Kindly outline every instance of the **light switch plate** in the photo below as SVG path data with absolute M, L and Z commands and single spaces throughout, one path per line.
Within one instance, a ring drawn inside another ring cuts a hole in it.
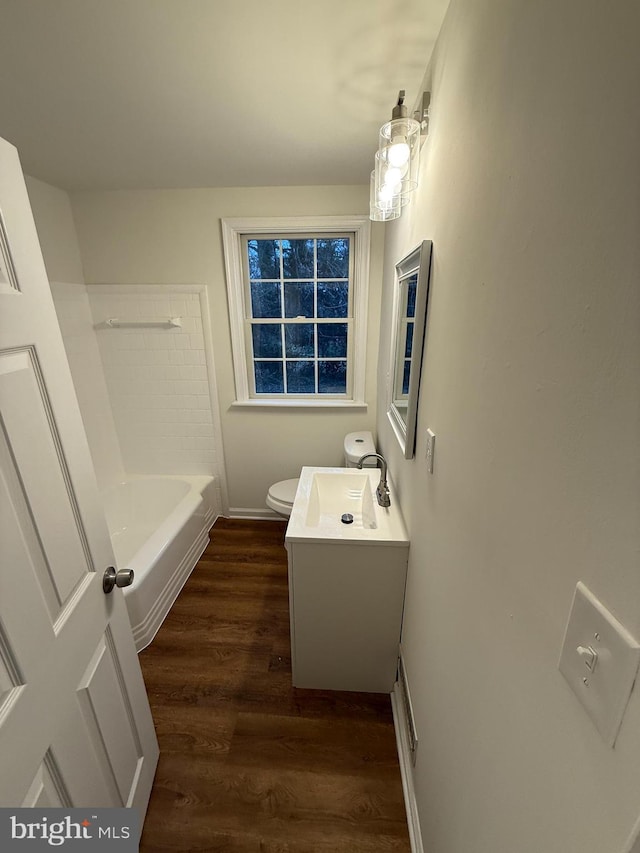
M 427 467 L 428 473 L 433 473 L 434 462 L 435 440 L 435 435 L 431 429 L 427 429 L 427 442 L 426 453 Z
M 579 581 L 575 592 L 559 663 L 559 669 L 582 704 L 606 742 L 613 747 L 634 685 L 640 661 L 640 645 L 621 623 L 614 617 L 583 583 Z

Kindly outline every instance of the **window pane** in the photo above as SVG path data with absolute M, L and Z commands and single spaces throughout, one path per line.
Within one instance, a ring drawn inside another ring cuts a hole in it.
M 279 247 L 279 241 L 275 240 L 260 240 L 254 239 L 248 241 L 249 277 L 252 279 L 269 279 L 280 278 Z
M 298 316 L 310 317 L 314 317 L 314 286 L 313 282 L 296 282 L 294 283 L 286 283 L 284 287 L 285 309 L 285 317 L 300 317 Z
M 349 273 L 349 239 L 345 238 L 334 238 L 332 239 L 319 239 L 317 242 L 317 272 L 318 278 L 347 278 Z
M 286 362 L 287 376 L 287 389 L 289 393 L 315 393 L 315 377 L 314 362 L 310 361 L 297 360 Z
M 305 324 L 285 325 L 285 345 L 286 355 L 288 358 L 297 357 L 314 357 L 314 328 L 313 324 Z
M 402 390 L 403 395 L 407 395 L 409 391 L 411 361 L 407 359 L 404 363 Z
M 413 331 L 414 326 L 413 322 L 408 322 L 406 330 L 405 352 L 404 357 L 410 359 L 412 351 Z
M 283 268 L 284 278 L 314 278 L 314 239 L 302 239 L 300 240 L 282 240 Z
M 318 317 L 344 317 L 348 316 L 348 290 L 349 286 L 348 282 L 318 282 L 317 305 Z
M 255 358 L 282 358 L 281 324 L 254 324 L 252 327 L 253 349 Z
M 255 373 L 255 384 L 257 393 L 262 393 L 279 394 L 284 393 L 283 370 L 282 362 L 276 361 L 263 362 L 259 361 L 254 361 Z
M 255 318 L 273 318 L 282 316 L 281 301 L 280 284 L 276 282 L 271 283 L 259 282 L 251 282 L 251 298 L 252 316 Z
M 340 323 L 336 324 L 322 323 L 318 323 L 318 357 L 346 357 L 347 353 L 347 324 Z
M 324 393 L 339 394 L 346 393 L 346 375 L 347 361 L 324 361 L 320 360 L 318 363 L 318 389 L 319 393 Z
M 406 281 L 407 291 L 407 306 L 406 317 L 415 317 L 416 292 L 417 288 L 417 274 L 415 274 Z

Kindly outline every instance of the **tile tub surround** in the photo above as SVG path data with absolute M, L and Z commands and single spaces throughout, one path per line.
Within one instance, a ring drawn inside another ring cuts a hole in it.
M 221 435 L 219 431 L 212 354 L 207 351 L 206 330 L 203 326 L 204 287 L 157 285 L 88 285 L 88 292 L 105 376 L 125 470 L 135 474 L 178 474 L 215 475 L 224 487 Z M 106 328 L 103 322 L 110 317 L 128 321 L 166 319 L 170 317 L 181 317 L 181 328 Z

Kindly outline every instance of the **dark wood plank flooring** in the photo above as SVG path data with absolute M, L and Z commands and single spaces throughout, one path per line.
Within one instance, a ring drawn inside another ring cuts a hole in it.
M 151 646 L 141 653 L 140 658 L 158 735 L 161 753 L 140 848 L 143 853 L 170 851 L 226 851 L 234 853 L 367 853 L 410 850 L 389 697 L 381 695 L 293 689 L 291 683 L 286 551 L 283 546 L 285 523 L 219 519 L 211 530 L 211 542 Z

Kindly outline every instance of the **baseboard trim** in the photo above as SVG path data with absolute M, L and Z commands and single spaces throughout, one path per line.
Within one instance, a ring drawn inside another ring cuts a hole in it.
M 408 734 L 408 725 L 404 712 L 405 705 L 401 693 L 401 687 L 397 681 L 390 696 L 391 700 L 398 755 L 399 759 L 406 813 L 412 853 L 424 853 L 413 778 L 411 752 Z
M 228 517 L 234 519 L 260 520 L 277 521 L 282 521 L 284 517 L 267 508 L 255 508 L 229 507 Z

